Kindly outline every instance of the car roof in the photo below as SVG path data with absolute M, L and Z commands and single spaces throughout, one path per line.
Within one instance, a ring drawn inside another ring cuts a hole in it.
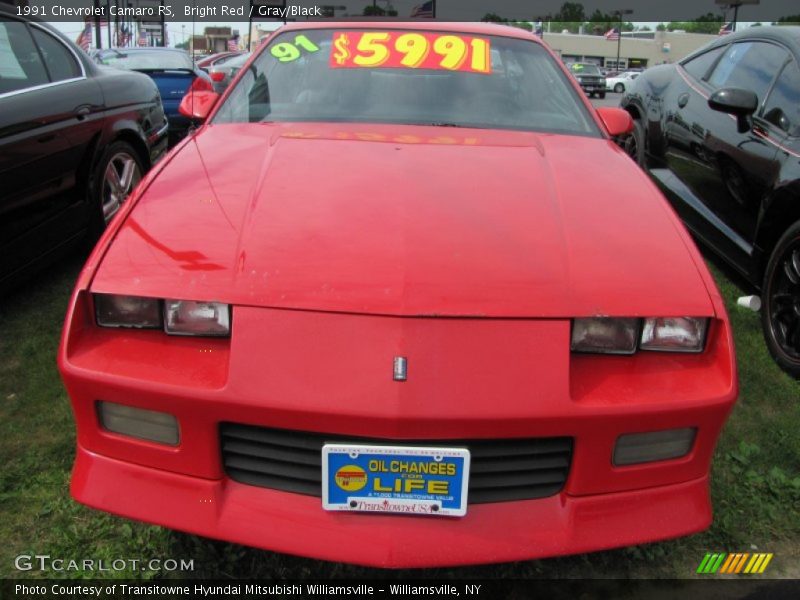
M 98 52 L 116 52 L 123 51 L 126 53 L 132 53 L 148 51 L 165 52 L 182 53 L 187 54 L 185 50 L 175 48 L 159 47 L 134 47 L 128 48 L 122 47 L 124 48 L 109 48 L 99 49 Z
M 754 26 L 722 37 L 692 53 L 686 60 L 710 49 L 728 44 L 734 42 L 752 40 L 761 40 L 777 42 L 787 46 L 800 61 L 800 26 Z
M 350 21 L 321 21 L 317 22 L 302 22 L 288 23 L 276 30 L 276 33 L 286 31 L 316 29 L 392 29 L 431 31 L 445 31 L 516 38 L 535 41 L 539 44 L 543 42 L 529 31 L 514 26 L 481 22 L 428 22 L 388 21 L 372 22 Z

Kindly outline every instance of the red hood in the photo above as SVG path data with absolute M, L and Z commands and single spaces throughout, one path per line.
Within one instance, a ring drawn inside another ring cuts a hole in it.
M 588 315 L 712 315 L 712 303 L 677 220 L 647 178 L 614 144 L 606 139 L 532 133 L 381 125 L 243 124 L 208 126 L 172 160 L 145 193 L 118 232 L 91 283 L 94 291 L 161 297 L 218 300 L 234 304 L 379 314 L 520 317 L 562 317 Z

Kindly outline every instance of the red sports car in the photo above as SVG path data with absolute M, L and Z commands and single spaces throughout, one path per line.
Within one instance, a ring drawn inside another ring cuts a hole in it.
M 630 117 L 616 108 L 593 109 L 559 60 L 534 36 L 516 28 L 483 24 L 325 22 L 286 25 L 261 46 L 222 98 L 200 90 L 185 97 L 182 109 L 204 124 L 151 171 L 115 218 L 79 277 L 65 325 L 58 363 L 74 407 L 79 440 L 71 490 L 78 502 L 130 518 L 280 552 L 382 567 L 414 567 L 507 561 L 597 550 L 687 535 L 711 523 L 708 477 L 715 442 L 738 393 L 733 344 L 724 304 L 696 248 L 658 190 L 611 138 L 631 130 Z

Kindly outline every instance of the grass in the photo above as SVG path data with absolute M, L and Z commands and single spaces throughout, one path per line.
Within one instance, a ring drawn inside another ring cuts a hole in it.
M 281 555 L 183 534 L 122 519 L 80 506 L 69 498 L 68 485 L 74 445 L 74 431 L 68 399 L 56 371 L 55 358 L 62 321 L 71 289 L 83 258 L 75 254 L 11 296 L 0 301 L 0 455 L 4 461 L 0 481 L 0 577 L 40 577 L 54 574 L 14 570 L 14 558 L 21 554 L 47 554 L 68 559 L 119 559 L 182 558 L 194 560 L 194 577 L 332 577 L 377 575 L 374 570 Z M 714 524 L 707 532 L 683 539 L 580 556 L 458 569 L 438 569 L 426 572 L 426 576 L 530 578 L 555 577 L 690 577 L 706 551 L 757 551 L 777 553 L 769 572 L 773 575 L 800 577 L 800 450 L 800 384 L 783 374 L 772 361 L 762 339 L 758 315 L 735 306 L 735 299 L 743 293 L 718 270 L 712 268 L 730 312 L 738 354 L 741 389 L 740 399 L 725 429 L 716 452 L 712 476 L 712 492 L 715 514 Z M 117 572 L 114 576 L 137 578 L 164 577 L 170 574 L 136 570 Z M 64 577 L 94 576 L 70 570 Z

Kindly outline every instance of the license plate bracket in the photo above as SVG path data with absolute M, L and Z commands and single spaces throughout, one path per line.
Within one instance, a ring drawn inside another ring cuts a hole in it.
M 469 449 L 455 448 L 350 444 L 324 444 L 322 451 L 322 485 L 323 509 L 332 511 L 400 513 L 413 515 L 462 516 L 466 515 L 470 460 Z

